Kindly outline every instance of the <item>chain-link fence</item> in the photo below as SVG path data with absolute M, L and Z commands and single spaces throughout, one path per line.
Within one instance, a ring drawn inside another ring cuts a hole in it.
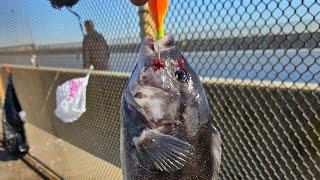
M 171 0 L 166 22 L 166 30 L 173 34 L 177 43 L 188 61 L 202 79 L 211 106 L 214 123 L 220 131 L 223 142 L 223 154 L 221 179 L 236 179 L 240 178 L 251 179 L 320 179 L 320 91 L 319 87 L 320 75 L 320 1 L 261 0 L 257 1 L 224 0 L 220 1 L 200 0 L 196 1 L 186 0 Z M 96 30 L 103 36 L 108 45 L 109 57 L 97 57 L 105 63 L 107 72 L 98 72 L 89 84 L 88 97 L 89 103 L 87 112 L 81 121 L 69 126 L 63 125 L 54 117 L 54 93 L 48 94 L 49 90 L 66 80 L 79 74 L 87 57 L 83 53 L 83 36 L 76 17 L 65 8 L 53 9 L 48 1 L 22 1 L 15 0 L 0 2 L 0 64 L 9 64 L 32 65 L 31 59 L 35 59 L 39 69 L 15 69 L 18 95 L 24 100 L 22 104 L 33 119 L 29 121 L 36 127 L 29 127 L 29 136 L 39 136 L 35 129 L 39 128 L 63 140 L 67 145 L 59 145 L 58 149 L 49 151 L 57 157 L 63 155 L 59 160 L 40 155 L 46 151 L 40 148 L 47 140 L 32 141 L 35 147 L 33 152 L 60 174 L 70 178 L 82 175 L 72 164 L 77 158 L 71 154 L 77 150 L 71 148 L 71 144 L 91 155 L 79 155 L 81 161 L 79 167 L 97 167 L 82 172 L 93 175 L 87 177 L 103 177 L 113 172 L 119 175 L 119 170 L 110 170 L 104 165 L 105 161 L 119 168 L 118 143 L 118 109 L 127 74 L 117 74 L 130 72 L 135 64 L 141 36 L 153 33 L 152 24 L 145 8 L 138 8 L 132 5 L 129 0 L 106 1 L 102 0 L 81 0 L 72 9 L 80 15 L 82 24 L 85 20 L 92 20 Z M 37 82 L 26 97 L 23 89 L 28 83 L 22 82 Z M 42 97 L 29 98 L 40 88 Z M 43 107 L 46 109 L 44 115 L 31 107 Z M 57 69 L 47 69 L 43 67 L 77 68 L 73 70 Z M 42 123 L 37 117 L 50 118 Z M 45 100 L 51 103 L 34 105 Z M 54 78 L 58 71 L 62 77 Z

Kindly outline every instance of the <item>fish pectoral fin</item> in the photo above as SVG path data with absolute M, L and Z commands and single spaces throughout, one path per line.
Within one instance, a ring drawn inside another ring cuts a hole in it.
M 138 153 L 138 158 L 146 165 L 155 170 L 159 171 L 172 172 L 180 169 L 186 165 L 192 159 L 193 153 L 193 146 L 187 142 L 172 136 L 163 134 L 154 129 L 152 130 L 144 130 L 142 134 L 138 137 L 134 137 L 133 141 Z

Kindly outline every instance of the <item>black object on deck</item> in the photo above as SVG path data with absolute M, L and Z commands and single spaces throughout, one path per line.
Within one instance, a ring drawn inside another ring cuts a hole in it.
M 12 80 L 12 74 L 9 74 L 8 77 L 7 84 L 6 97 L 4 106 L 3 119 L 3 134 L 4 140 L 3 138 L 4 143 L 3 143 L 7 151 L 10 153 L 20 155 L 18 154 L 23 154 L 27 152 L 29 148 L 26 138 L 25 133 L 24 127 L 24 123 L 19 114 L 22 110 L 20 103 L 16 94 L 14 86 Z

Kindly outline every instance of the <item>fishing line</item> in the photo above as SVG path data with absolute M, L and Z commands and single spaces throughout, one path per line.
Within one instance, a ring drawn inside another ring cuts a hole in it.
M 157 49 L 158 53 L 157 51 L 158 55 L 158 56 L 159 61 L 161 57 L 160 54 L 160 47 L 158 42 L 156 42 L 157 46 Z
M 81 31 L 83 36 L 84 36 L 83 25 L 82 27 L 81 16 L 79 14 L 74 11 L 69 7 L 66 8 L 66 9 L 77 17 Z

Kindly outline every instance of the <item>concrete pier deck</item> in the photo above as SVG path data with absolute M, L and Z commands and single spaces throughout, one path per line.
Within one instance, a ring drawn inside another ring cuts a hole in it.
M 17 179 L 22 180 L 20 179 L 31 180 L 35 180 L 42 179 L 41 177 L 26 164 L 20 159 L 17 158 L 12 156 L 7 152 L 5 150 L 0 143 L 0 179 L 3 180 L 13 180 Z

